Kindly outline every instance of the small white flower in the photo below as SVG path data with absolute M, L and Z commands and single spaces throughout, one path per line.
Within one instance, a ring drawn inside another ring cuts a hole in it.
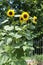
M 14 29 L 14 26 L 11 26 L 8 25 L 4 26 L 4 28 L 6 31 L 10 31 Z

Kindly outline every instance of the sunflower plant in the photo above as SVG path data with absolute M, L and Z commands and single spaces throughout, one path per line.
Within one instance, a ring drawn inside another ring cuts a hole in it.
M 33 39 L 42 34 L 43 34 L 43 27 L 42 29 L 43 25 L 42 23 L 43 23 L 41 18 L 43 18 L 42 14 L 41 10 L 43 10 L 43 6 L 42 8 L 43 4 L 42 3 L 43 1 L 41 0 L 41 5 L 40 4 L 40 2 L 36 0 L 28 0 L 30 1 L 26 0 L 25 1 L 23 0 L 18 1 L 20 0 L 4 0 L 0 1 L 0 65 L 24 65 L 22 64 L 27 65 L 26 61 L 25 61 L 24 57 L 30 57 L 30 59 L 33 55 L 34 48 L 33 47 L 33 42 L 34 44 Z M 42 7 L 40 8 L 41 7 L 37 8 L 38 7 L 38 4 Z M 40 31 L 37 31 L 37 29 L 39 29 L 40 27 Z M 38 13 L 40 13 L 41 11 L 41 14 Z M 38 23 L 39 21 L 40 23 Z M 41 22 L 40 21 L 41 19 Z
M 14 10 L 8 10 L 7 12 L 7 16 L 12 17 L 15 15 L 15 14 Z

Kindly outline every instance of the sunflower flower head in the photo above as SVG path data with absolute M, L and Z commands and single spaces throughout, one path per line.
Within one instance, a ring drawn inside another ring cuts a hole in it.
M 20 16 L 19 20 L 20 18 L 20 23 L 23 23 L 23 16 L 21 14 Z
M 10 8 L 7 12 L 7 16 L 12 17 L 15 15 L 15 11 L 11 9 Z
M 33 23 L 36 24 L 37 24 L 37 17 L 35 15 L 33 18 Z
M 26 22 L 29 18 L 29 13 L 27 12 L 23 12 L 22 14 L 24 22 L 25 20 Z

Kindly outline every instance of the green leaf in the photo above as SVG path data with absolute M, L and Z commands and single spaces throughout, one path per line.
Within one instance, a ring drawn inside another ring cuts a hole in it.
M 15 33 L 10 33 L 9 35 L 17 39 L 21 38 L 23 36 L 17 33 L 13 34 Z
M 17 31 L 21 31 L 22 30 L 19 26 L 15 26 L 15 30 Z
M 0 60 L 0 64 L 2 65 L 5 64 L 8 60 L 8 56 L 5 55 L 4 54 Z

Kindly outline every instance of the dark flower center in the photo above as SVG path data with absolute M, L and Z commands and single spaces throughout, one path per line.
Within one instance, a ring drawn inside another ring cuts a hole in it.
M 25 13 L 24 18 L 27 18 L 27 15 Z
M 37 21 L 37 19 L 34 20 Z
M 23 20 L 23 18 L 20 19 Z
M 12 12 L 9 12 L 10 15 L 12 15 Z

